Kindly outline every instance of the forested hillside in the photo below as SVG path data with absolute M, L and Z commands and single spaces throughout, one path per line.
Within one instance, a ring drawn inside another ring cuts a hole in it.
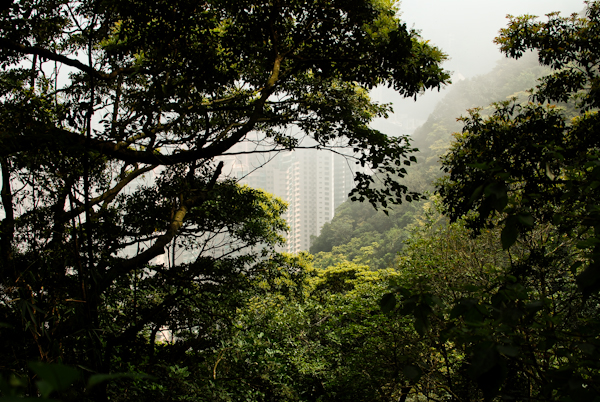
M 269 356 L 270 366 L 261 366 L 278 396 L 274 399 L 346 401 L 600 401 L 600 297 L 600 210 L 597 205 L 600 198 L 598 55 L 594 50 L 600 36 L 600 2 L 590 3 L 584 18 L 551 16 L 544 22 L 530 16 L 514 17 L 497 41 L 504 53 L 517 59 L 532 48 L 544 69 L 529 61 L 529 69 L 498 66 L 505 81 L 486 86 L 494 96 L 504 95 L 493 104 L 469 110 L 459 123 L 466 128 L 451 138 L 442 126 L 455 123 L 432 119 L 428 122 L 431 133 L 423 177 L 440 177 L 433 156 L 441 149 L 442 178 L 435 185 L 436 194 L 412 212 L 416 218 L 391 269 L 376 269 L 381 260 L 375 250 L 360 243 L 372 239 L 394 242 L 408 212 L 389 219 L 349 203 L 341 207 L 339 216 L 315 243 L 334 251 L 317 254 L 314 270 L 306 260 L 305 278 L 268 290 L 272 298 L 257 299 L 246 328 L 259 332 L 261 351 L 256 356 Z M 468 81 L 458 86 L 457 99 L 449 96 L 440 108 L 473 107 L 470 102 L 460 102 L 459 94 L 472 91 L 482 93 Z M 532 93 L 513 99 L 523 91 L 522 82 L 535 86 Z M 532 82 L 543 71 L 542 79 Z
M 537 85 L 537 79 L 549 71 L 547 67 L 540 65 L 535 54 L 528 54 L 519 60 L 502 59 L 492 71 L 486 74 L 454 83 L 432 113 L 424 125 L 418 128 L 411 138 L 411 144 L 420 150 L 416 155 L 419 162 L 415 165 L 406 167 L 408 175 L 400 180 L 410 188 L 422 192 L 433 192 L 433 182 L 442 176 L 440 158 L 448 149 L 453 138 L 451 133 L 460 132 L 464 125 L 457 118 L 467 114 L 468 109 L 483 106 L 482 114 L 490 113 L 493 109 L 489 105 L 494 102 L 516 97 L 522 102 L 528 102 L 528 90 Z M 407 229 L 421 213 L 422 204 L 417 202 L 395 205 L 387 214 L 382 211 L 377 211 L 366 204 L 349 200 L 338 208 L 332 222 L 323 226 L 320 236 L 314 238 L 310 250 L 315 256 L 314 264 L 318 267 L 325 268 L 339 262 L 348 261 L 369 265 L 374 269 L 391 267 L 409 233 Z
M 0 259 L 0 391 L 8 400 L 17 395 L 78 401 L 157 400 L 211 400 L 205 389 L 195 394 L 177 381 L 211 361 L 213 374 L 202 372 L 203 381 L 221 374 L 211 356 L 235 334 L 238 312 L 260 291 L 259 284 L 277 281 L 297 265 L 275 251 L 284 240 L 286 205 L 279 199 L 224 177 L 222 156 L 235 154 L 237 143 L 253 143 L 252 153 L 265 153 L 307 148 L 345 152 L 368 169 L 387 165 L 390 178 L 386 189 L 372 187 L 368 175 L 357 175 L 356 195 L 374 203 L 393 202 L 399 197 L 419 195 L 394 179 L 413 156 L 403 137 L 391 137 L 371 127 L 370 121 L 387 114 L 390 106 L 374 104 L 367 94 L 376 85 L 387 85 L 401 96 L 412 97 L 447 84 L 450 75 L 440 66 L 447 56 L 400 20 L 396 2 L 373 0 L 340 1 L 186 0 L 25 0 L 0 3 L 0 166 L 1 170 Z M 141 371 L 158 381 L 128 388 L 108 379 L 139 378 Z M 193 380 L 192 388 L 207 385 Z
M 502 53 L 520 63 L 501 62 L 491 74 L 459 82 L 413 139 L 422 150 L 417 167 L 406 137 L 391 137 L 370 127 L 370 121 L 389 112 L 389 106 L 374 104 L 367 93 L 379 84 L 388 85 L 407 98 L 446 84 L 450 75 L 439 66 L 447 56 L 399 20 L 396 2 L 383 0 L 304 1 L 80 1 L 9 2 L 0 6 L 1 191 L 0 258 L 0 402 L 46 401 L 403 402 L 600 401 L 600 1 L 587 2 L 582 15 L 512 16 L 496 40 Z M 221 178 L 222 164 L 213 162 L 252 131 L 262 132 L 261 145 L 272 151 L 303 147 L 301 140 L 335 152 L 342 145 L 354 152 L 354 161 L 383 171 L 375 185 L 367 174 L 359 174 L 356 196 L 365 203 L 346 203 L 314 244 L 317 255 L 277 253 L 276 248 L 283 240 L 285 202 L 261 191 Z M 420 203 L 420 192 L 430 189 L 428 199 Z M 303 128 L 298 139 L 289 126 Z M 402 208 L 390 208 L 401 199 Z

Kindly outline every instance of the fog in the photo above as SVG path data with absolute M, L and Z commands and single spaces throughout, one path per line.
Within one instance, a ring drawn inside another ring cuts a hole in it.
M 548 13 L 558 11 L 564 16 L 582 11 L 585 5 L 583 1 L 575 0 L 410 0 L 405 0 L 400 3 L 401 19 L 411 28 L 418 30 L 423 38 L 444 51 L 450 58 L 443 66 L 453 73 L 453 82 L 486 73 L 491 70 L 497 61 L 503 56 L 493 40 L 498 34 L 500 29 L 506 27 L 508 22 L 506 16 L 510 14 L 515 16 L 527 14 L 539 16 L 542 21 Z M 432 92 L 420 96 L 416 102 L 412 99 L 403 99 L 392 91 L 379 88 L 372 92 L 373 99 L 379 102 L 393 102 L 395 114 L 387 121 L 379 120 L 374 123 L 375 127 L 391 135 L 412 133 L 427 117 L 444 94 L 444 89 L 440 93 Z

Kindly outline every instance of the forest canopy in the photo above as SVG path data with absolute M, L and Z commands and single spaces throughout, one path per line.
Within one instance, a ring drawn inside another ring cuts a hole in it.
M 314 244 L 320 255 L 276 253 L 286 228 L 284 201 L 226 178 L 219 156 L 235 154 L 237 143 L 254 140 L 255 152 L 316 148 L 345 153 L 350 160 L 379 171 L 377 176 L 357 175 L 355 197 L 379 206 L 418 198 L 432 176 L 433 154 L 441 149 L 441 133 L 453 130 L 434 119 L 422 128 L 432 139 L 421 176 L 400 182 L 416 154 L 406 136 L 391 137 L 370 127 L 373 118 L 387 115 L 391 106 L 371 102 L 369 89 L 384 84 L 409 97 L 449 82 L 440 65 L 446 56 L 400 22 L 395 2 L 382 0 L 258 2 L 237 1 L 26 1 L 5 3 L 0 9 L 1 192 L 0 253 L 0 400 L 54 399 L 64 401 L 354 401 L 409 402 L 525 400 L 567 402 L 600 400 L 600 277 L 598 111 L 600 1 L 589 2 L 581 16 L 512 17 L 496 41 L 506 56 L 520 58 L 532 49 L 540 64 L 522 75 L 501 68 L 504 83 L 488 88 L 500 97 L 491 106 L 471 109 L 459 120 L 464 126 L 440 161 L 444 174 L 427 202 L 392 212 L 392 221 L 366 204 L 347 204 Z M 540 71 L 545 74 L 525 96 L 526 88 Z M 459 91 L 471 91 L 469 81 Z
M 543 18 L 530 16 L 512 17 L 496 41 L 508 57 L 520 58 L 532 50 L 543 76 L 530 91 L 532 70 L 508 70 L 503 84 L 509 92 L 496 98 L 495 104 L 469 109 L 459 121 L 462 128 L 447 151 L 440 146 L 451 132 L 440 108 L 419 131 L 437 142 L 418 140 L 419 145 L 431 146 L 425 167 L 432 164 L 434 150 L 440 152 L 444 177 L 437 182 L 437 193 L 414 214 L 406 208 L 391 220 L 376 221 L 377 214 L 360 213 L 361 206 L 346 204 L 314 245 L 317 253 L 314 264 L 326 272 L 356 263 L 374 266 L 381 264 L 382 248 L 398 240 L 399 227 L 407 237 L 393 264 L 396 276 L 388 278 L 388 289 L 380 298 L 380 307 L 391 323 L 401 324 L 385 337 L 375 330 L 372 337 L 360 338 L 360 346 L 374 343 L 397 360 L 382 359 L 379 366 L 362 365 L 382 391 L 375 400 L 480 401 L 520 400 L 559 401 L 594 401 L 600 398 L 598 295 L 598 74 L 599 2 L 589 2 L 584 13 L 564 17 L 556 13 Z M 457 100 L 457 89 L 468 90 L 475 80 L 458 83 L 441 105 L 471 102 L 467 96 Z M 412 182 L 430 175 L 419 160 Z M 388 228 L 411 214 L 412 224 Z M 489 92 L 499 89 L 492 77 L 486 77 Z M 409 352 L 401 348 L 408 342 L 413 346 Z M 395 375 L 381 373 L 393 366 Z M 357 321 L 357 332 L 367 324 Z M 473 90 L 481 98 L 486 90 Z
M 0 330 L 4 348 L 0 364 L 5 374 L 27 379 L 27 394 L 35 395 L 34 376 L 41 375 L 26 362 L 62 363 L 83 368 L 87 376 L 96 373 L 143 371 L 168 379 L 167 368 L 199 359 L 232 330 L 234 313 L 260 281 L 274 281 L 285 271 L 300 272 L 296 259 L 273 252 L 284 239 L 283 201 L 225 178 L 217 158 L 232 152 L 241 141 L 256 140 L 256 152 L 313 148 L 349 151 L 349 158 L 366 167 L 381 170 L 384 186 L 372 187 L 373 177 L 363 174 L 356 176 L 356 197 L 383 206 L 419 196 L 391 178 L 402 174 L 401 167 L 413 161 L 408 137 L 392 137 L 369 127 L 371 119 L 388 114 L 390 106 L 371 102 L 367 90 L 385 84 L 407 98 L 448 83 L 449 75 L 439 66 L 446 56 L 399 20 L 394 2 L 377 0 L 319 1 L 111 1 L 5 1 L 0 9 L 0 143 L 2 221 L 0 227 Z M 101 384 L 86 396 L 83 383 L 64 392 L 61 398 L 106 400 L 120 393 Z M 173 342 L 160 342 L 163 331 Z

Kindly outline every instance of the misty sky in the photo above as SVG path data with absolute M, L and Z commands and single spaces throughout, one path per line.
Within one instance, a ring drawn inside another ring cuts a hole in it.
M 484 73 L 492 68 L 495 60 L 502 57 L 493 41 L 499 30 L 507 25 L 506 14 L 518 15 L 529 14 L 540 16 L 545 19 L 545 14 L 554 11 L 560 11 L 562 16 L 581 11 L 584 7 L 583 1 L 577 0 L 403 0 L 400 5 L 401 19 L 406 22 L 408 26 L 420 30 L 422 37 L 441 48 L 452 58 L 446 65 L 448 69 L 458 72 L 467 77 Z
M 419 30 L 422 37 L 443 50 L 451 59 L 443 64 L 446 69 L 455 73 L 455 81 L 461 75 L 467 78 L 487 73 L 492 69 L 498 59 L 504 57 L 493 42 L 499 31 L 507 25 L 506 14 L 518 15 L 529 14 L 540 16 L 542 20 L 546 19 L 545 14 L 559 10 L 563 16 L 582 11 L 585 6 L 582 0 L 402 0 L 400 7 L 402 20 L 406 22 L 408 27 Z M 396 114 L 413 116 L 418 120 L 425 120 L 443 94 L 428 94 L 420 98 L 415 105 L 414 100 L 405 100 L 386 90 L 378 90 L 371 94 L 375 100 L 382 102 L 393 102 Z M 392 123 L 398 123 L 398 118 L 393 117 L 387 122 L 378 122 L 374 126 L 389 134 L 394 134 L 389 131 Z M 402 131 L 406 133 L 413 131 L 405 127 Z

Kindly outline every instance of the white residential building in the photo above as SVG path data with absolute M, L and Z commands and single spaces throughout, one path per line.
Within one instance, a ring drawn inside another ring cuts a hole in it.
M 310 246 L 310 237 L 319 235 L 322 225 L 331 220 L 334 212 L 333 203 L 333 164 L 332 154 L 328 152 L 308 151 L 295 151 L 287 171 L 287 195 L 286 200 L 289 204 L 287 218 L 290 229 L 286 251 L 295 253 L 304 250 L 308 250 Z
M 224 172 L 230 176 L 239 179 L 241 183 L 264 190 L 285 200 L 288 204 L 288 211 L 284 216 L 290 228 L 283 251 L 294 253 L 309 249 L 311 236 L 318 236 L 323 225 L 333 218 L 335 208 L 345 201 L 353 186 L 353 174 L 345 157 L 327 151 L 307 150 L 297 150 L 292 152 L 282 153 L 273 158 L 270 162 L 263 166 L 266 156 L 259 160 L 247 155 L 232 157 L 226 161 Z

